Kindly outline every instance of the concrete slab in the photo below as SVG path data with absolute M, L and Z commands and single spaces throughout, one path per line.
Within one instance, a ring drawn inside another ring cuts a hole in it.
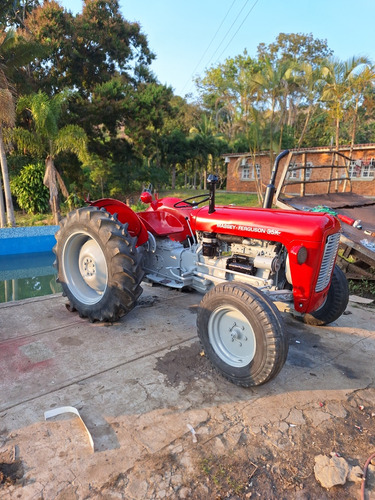
M 290 350 L 287 363 L 277 378 L 267 385 L 252 389 L 236 387 L 217 375 L 201 352 L 196 335 L 196 307 L 202 297 L 197 293 L 186 293 L 145 285 L 139 304 L 130 314 L 113 325 L 91 324 L 66 310 L 64 297 L 56 296 L 0 305 L 0 498 L 185 498 L 201 498 L 216 495 L 217 477 L 206 489 L 188 479 L 202 474 L 202 461 L 213 457 L 239 457 L 246 449 L 247 461 L 261 461 L 267 449 L 277 459 L 279 453 L 296 452 L 296 444 L 306 433 L 349 422 L 350 412 L 364 406 L 367 418 L 362 425 L 363 413 L 356 417 L 363 431 L 357 443 L 357 456 L 367 426 L 375 422 L 374 358 L 375 352 L 375 308 L 349 305 L 348 313 L 327 328 L 307 326 L 289 317 L 284 317 L 290 340 Z M 94 440 L 95 452 L 91 450 L 80 421 L 72 416 L 44 421 L 44 411 L 62 406 L 72 406 L 78 409 Z M 7 457 L 13 453 L 19 477 L 4 486 L 1 480 L 1 452 Z M 335 446 L 330 436 L 327 440 L 327 454 Z M 324 490 L 317 484 L 317 498 L 325 498 Z M 251 486 L 243 487 L 243 499 Z M 352 457 L 364 462 L 367 456 Z

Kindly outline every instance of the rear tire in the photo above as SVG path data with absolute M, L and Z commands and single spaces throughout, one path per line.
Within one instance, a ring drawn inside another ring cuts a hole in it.
M 349 290 L 346 277 L 343 271 L 336 265 L 335 265 L 330 286 L 325 303 L 318 310 L 303 317 L 304 323 L 315 326 L 323 326 L 332 322 L 339 318 L 343 313 L 347 306 L 349 298 Z
M 112 214 L 94 207 L 86 207 L 74 211 L 61 221 L 60 228 L 56 235 L 57 242 L 53 250 L 56 255 L 56 264 L 58 271 L 58 282 L 62 284 L 63 292 L 69 300 L 71 310 L 77 310 L 81 317 L 86 317 L 91 321 L 114 321 L 131 310 L 142 292 L 140 285 L 144 273 L 141 264 L 141 255 L 136 248 L 137 239 L 130 236 L 127 230 L 127 224 L 123 225 Z
M 218 285 L 204 296 L 199 306 L 197 321 L 198 334 L 205 352 L 213 365 L 222 375 L 234 384 L 246 387 L 261 385 L 269 381 L 277 375 L 285 363 L 288 351 L 288 342 L 284 332 L 282 320 L 279 312 L 269 298 L 249 285 L 240 283 L 224 283 Z

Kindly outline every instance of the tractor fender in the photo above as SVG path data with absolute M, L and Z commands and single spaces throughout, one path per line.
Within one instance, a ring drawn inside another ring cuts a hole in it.
M 118 200 L 109 198 L 105 198 L 88 203 L 92 206 L 95 206 L 99 208 L 103 208 L 112 215 L 116 214 L 119 221 L 123 224 L 128 224 L 128 231 L 132 237 L 136 236 L 138 238 L 136 247 L 140 246 L 148 240 L 148 232 L 143 222 L 133 210 L 124 203 Z

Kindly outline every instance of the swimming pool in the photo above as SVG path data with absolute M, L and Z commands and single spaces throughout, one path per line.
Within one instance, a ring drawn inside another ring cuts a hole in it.
M 5 228 L 0 229 L 0 303 L 21 300 L 26 298 L 42 296 L 61 292 L 61 287 L 56 282 L 56 271 L 53 265 L 55 259 L 52 249 L 55 243 L 54 235 L 59 226 L 44 226 L 39 227 Z

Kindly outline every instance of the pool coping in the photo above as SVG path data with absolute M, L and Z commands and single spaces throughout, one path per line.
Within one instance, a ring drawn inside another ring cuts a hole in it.
M 59 228 L 57 224 L 52 226 L 34 226 L 26 227 L 4 228 L 0 228 L 0 256 L 45 252 L 51 251 L 56 242 L 55 238 L 55 234 Z

